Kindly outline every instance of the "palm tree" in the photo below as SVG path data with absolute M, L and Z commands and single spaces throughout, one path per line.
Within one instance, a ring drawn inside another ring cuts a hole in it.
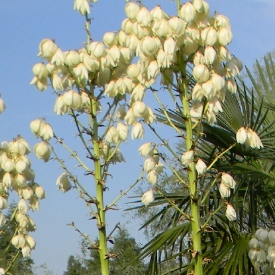
M 197 147 L 198 154 L 208 165 L 213 164 L 207 174 L 198 178 L 201 206 L 200 212 L 203 249 L 204 274 L 259 274 L 248 258 L 248 243 L 256 229 L 260 227 L 272 228 L 275 224 L 274 176 L 275 158 L 274 148 L 275 140 L 275 103 L 273 95 L 275 91 L 275 62 L 269 53 L 264 59 L 264 64 L 256 63 L 256 73 L 253 74 L 246 68 L 251 84 L 244 83 L 242 79 L 236 79 L 238 90 L 237 95 L 227 94 L 223 106 L 223 112 L 217 116 L 217 122 L 213 127 L 202 120 L 202 138 Z M 141 257 L 151 256 L 147 274 L 187 274 L 195 252 L 190 250 L 190 228 L 191 222 L 183 216 L 181 212 L 188 213 L 191 202 L 189 192 L 183 187 L 179 187 L 178 191 L 166 189 L 160 184 L 161 193 L 148 208 L 157 207 L 158 211 L 144 224 L 143 228 L 153 224 L 156 229 L 159 222 L 162 226 L 162 230 L 159 234 L 143 247 Z M 248 127 L 257 132 L 263 143 L 263 148 L 259 150 L 240 144 L 236 143 L 236 132 L 242 127 Z M 236 187 L 226 202 L 219 193 L 219 179 L 217 175 L 225 171 L 232 174 L 237 183 Z M 169 118 L 175 126 L 184 130 L 184 120 L 179 111 L 168 110 Z M 232 204 L 236 210 L 238 218 L 236 222 L 229 222 L 223 214 L 227 203 Z M 162 111 L 158 110 L 158 120 L 166 123 L 167 119 Z M 173 259 L 173 263 L 167 270 L 167 263 Z M 175 177 L 165 178 L 175 182 Z M 169 221 L 165 228 L 162 221 Z M 182 212 L 175 210 L 174 204 Z M 141 209 L 140 205 L 134 209 Z

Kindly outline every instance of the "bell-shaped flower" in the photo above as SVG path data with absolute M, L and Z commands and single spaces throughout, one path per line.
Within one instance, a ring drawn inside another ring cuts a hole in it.
M 30 83 L 31 85 L 35 85 L 38 90 L 42 91 L 46 90 L 48 85 L 47 78 L 43 78 L 39 79 L 39 78 L 35 76 Z
M 207 167 L 205 163 L 204 163 L 202 159 L 199 159 L 196 164 L 195 167 L 198 174 L 199 175 L 203 174 L 207 171 Z
M 186 152 L 182 155 L 181 160 L 181 161 L 184 166 L 188 166 L 192 163 L 194 154 L 194 151 L 192 150 L 190 150 Z
M 39 200 L 36 196 L 32 196 L 29 201 L 29 206 L 32 210 L 33 211 L 38 211 L 39 209 Z
M 167 18 L 167 16 L 164 11 L 163 11 L 159 5 L 157 6 L 155 6 L 150 12 L 151 15 L 154 21 L 161 20 L 165 18 Z M 158 20 L 155 20 L 156 19 Z
M 0 211 L 0 226 L 2 227 L 6 222 L 6 218 L 4 214 Z
M 119 94 L 124 95 L 126 93 L 127 89 L 127 87 L 125 83 L 122 78 L 120 78 L 115 82 L 114 87 L 114 91 L 115 95 Z
M 231 30 L 227 28 L 223 28 L 223 27 L 219 29 L 218 34 L 218 40 L 220 45 L 222 46 L 226 46 L 231 43 L 233 36 L 233 34 Z
M 76 109 L 80 106 L 81 106 L 81 97 L 78 93 L 73 90 L 69 90 L 63 94 L 63 100 L 66 105 L 71 108 Z
M 37 76 L 38 79 L 42 79 L 47 77 L 48 75 L 48 71 L 44 63 L 40 62 L 40 63 L 35 64 L 32 69 L 34 75 Z
M 144 135 L 144 128 L 141 122 L 136 122 L 133 127 L 131 132 L 131 136 L 132 140 L 137 139 L 143 139 Z
M 69 110 L 69 109 L 68 105 L 66 105 L 63 99 L 63 95 L 61 95 L 57 97 L 55 103 L 54 108 L 54 112 L 58 115 L 62 115 L 66 114 Z
M 4 112 L 6 108 L 6 105 L 2 98 L 0 98 L 0 114 Z
M 257 262 L 261 264 L 265 262 L 266 260 L 266 254 L 264 250 L 260 249 L 260 250 L 257 257 Z
M 234 189 L 236 185 L 236 183 L 232 176 L 226 173 L 222 173 L 222 175 L 221 182 L 227 186 L 228 187 L 232 189 Z
M 185 3 L 185 4 L 181 6 L 179 14 L 181 18 L 185 20 L 188 23 L 192 22 L 194 20 L 196 13 L 196 12 L 195 8 L 191 2 L 189 2 Z
M 227 218 L 229 221 L 233 221 L 237 219 L 237 215 L 235 210 L 232 205 L 228 204 L 227 205 L 226 213 L 225 214 Z
M 31 250 L 29 246 L 27 245 L 26 245 L 22 248 L 21 253 L 22 251 L 22 256 L 25 258 L 30 258 L 31 256 Z
M 39 142 L 41 143 L 37 143 L 34 147 L 34 149 L 35 155 L 39 158 L 37 159 L 41 159 L 45 161 L 43 162 L 48 162 L 50 158 L 51 154 L 51 150 L 47 143 L 45 142 Z
M 136 119 L 133 113 L 133 109 L 131 107 L 127 112 L 125 118 L 124 116 L 125 122 L 127 125 L 134 125 L 136 123 Z
M 230 188 L 227 186 L 222 182 L 221 183 L 219 186 L 219 191 L 222 198 L 226 198 L 230 197 L 231 191 L 230 193 Z
M 218 34 L 216 30 L 212 27 L 207 27 L 209 28 L 205 28 L 201 33 L 201 38 L 203 45 L 210 46 L 214 46 L 216 43 L 218 39 Z
M 27 169 L 24 171 L 24 175 L 27 181 L 33 181 L 35 177 L 35 175 L 34 171 L 30 168 L 28 169 Z
M 19 187 L 25 187 L 26 185 L 26 176 L 25 178 L 24 174 L 17 174 L 14 178 Z
M 147 68 L 147 73 L 148 79 L 152 79 L 150 78 L 156 79 L 160 72 L 160 69 L 156 60 L 152 61 L 151 61 Z
M 40 42 L 39 47 L 39 52 L 38 56 L 41 56 L 45 58 L 49 61 L 50 61 L 52 57 L 56 52 L 58 49 L 58 47 L 53 40 L 49 39 L 44 39 Z
M 230 21 L 229 20 L 226 16 L 219 14 L 218 13 L 215 19 L 215 27 L 219 28 L 223 27 L 224 28 L 231 29 Z
M 264 243 L 266 243 L 268 240 L 268 231 L 262 228 L 259 228 L 255 233 L 255 237 L 260 241 Z
M 245 128 L 243 127 L 242 127 L 237 131 L 236 135 L 236 139 L 238 143 L 243 144 L 244 144 L 247 139 L 247 133 Z
M 165 168 L 163 164 L 161 162 L 157 162 L 159 163 L 155 166 L 154 170 L 159 174 L 161 174 Z
M 30 248 L 31 250 L 35 249 L 36 243 L 34 239 L 30 235 L 26 235 L 25 238 L 26 242 Z
M 105 140 L 109 143 L 115 143 L 115 145 L 118 141 L 118 134 L 116 128 L 113 126 L 111 126 L 108 130 L 106 136 L 105 135 Z
M 0 268 L 0 275 L 5 275 L 6 274 L 4 269 L 2 268 Z
M 113 47 L 111 46 L 116 45 L 117 41 L 116 34 L 113 32 L 108 32 L 104 34 L 103 37 L 103 41 L 107 47 Z
M 58 190 L 60 190 L 64 193 L 68 191 L 72 188 L 72 186 L 70 182 L 66 173 L 65 172 L 61 174 L 58 178 L 56 182 L 57 187 L 58 185 Z
M 18 206 L 18 208 L 17 208 L 20 213 L 25 214 L 26 214 L 26 213 L 28 209 L 28 207 L 26 203 L 25 199 L 21 198 L 19 201 Z
M 127 139 L 128 135 L 128 126 L 123 124 L 119 122 L 117 123 L 117 127 L 116 129 L 119 140 L 124 141 Z
M 58 48 L 54 55 L 52 56 L 51 63 L 53 64 L 57 64 L 55 65 L 60 66 L 64 64 L 65 60 L 65 58 L 64 54 L 60 48 Z
M 156 36 L 161 37 L 167 37 L 168 33 L 169 35 L 170 29 L 169 24 L 167 20 L 165 19 L 160 19 L 162 20 L 158 20 L 154 21 L 152 28 L 153 31 Z
M 208 69 L 205 65 L 201 64 L 197 65 L 193 68 L 193 75 L 196 81 L 200 83 L 206 82 L 209 78 L 210 74 Z
M 275 231 L 274 230 L 270 230 L 268 234 L 268 237 L 271 244 L 275 244 Z
M 249 248 L 252 249 L 258 249 L 259 247 L 259 243 L 258 239 L 254 238 L 252 238 L 249 242 Z
M 134 21 L 136 21 L 137 16 L 140 10 L 140 6 L 134 2 L 130 2 L 126 4 L 125 9 L 126 16 L 131 20 Z
M 95 41 L 90 44 L 89 49 L 91 53 L 92 56 L 96 58 L 98 58 L 102 57 L 105 52 L 105 48 L 103 43 L 101 42 L 97 42 Z
M 158 177 L 158 173 L 154 170 L 150 170 L 147 175 L 147 179 L 149 183 L 153 184 L 153 185 L 157 183 Z
M 144 118 L 148 113 L 148 109 L 145 103 L 141 101 L 137 101 L 133 104 L 132 108 L 133 112 L 133 115 L 137 118 Z
M 171 37 L 170 37 L 164 41 L 164 52 L 168 55 L 169 55 L 173 56 L 176 51 L 176 41 Z
M 153 190 L 151 189 L 149 190 L 143 194 L 142 198 L 142 202 L 147 206 L 148 205 L 152 202 L 154 201 L 154 197 Z
M 144 163 L 144 171 L 148 171 L 147 172 L 153 169 L 154 169 L 157 164 L 157 163 L 154 157 L 150 157 L 146 159 Z
M 80 57 L 79 53 L 75 50 L 71 50 L 65 53 L 65 61 L 66 65 L 67 65 L 72 68 L 76 66 L 80 63 Z
M 177 37 L 182 36 L 184 32 L 186 27 L 186 22 L 180 18 L 176 16 L 174 16 L 170 18 L 168 22 L 171 30 L 174 36 Z
M 206 48 L 205 46 L 204 53 L 204 60 L 206 65 L 212 65 L 216 59 L 216 50 L 211 46 L 207 46 Z
M 248 255 L 249 259 L 254 263 L 256 263 L 259 251 L 260 250 L 254 249 L 250 249 Z
M 41 135 L 40 134 L 41 129 L 45 126 L 45 121 L 41 119 L 37 119 L 33 121 L 30 124 L 30 128 L 33 133 L 37 136 Z
M 139 152 L 141 156 L 146 157 L 149 155 L 152 149 L 152 144 L 153 143 L 150 142 L 146 143 L 140 146 L 138 150 L 138 152 Z
M 137 22 L 142 26 L 150 26 L 152 19 L 152 17 L 150 13 L 147 8 L 143 6 L 139 11 L 136 17 Z
M 53 136 L 53 130 L 51 126 L 49 125 L 51 124 L 46 123 L 45 124 L 41 129 L 39 133 L 39 136 L 45 141 L 49 141 Z
M 88 70 L 83 63 L 80 62 L 78 65 L 73 68 L 73 71 L 79 82 L 82 82 L 88 80 Z
M 34 190 L 34 192 L 38 199 L 45 199 L 46 195 L 45 190 L 40 186 L 39 185 L 35 185 Z
M 25 200 L 29 200 L 33 195 L 33 190 L 30 186 L 26 186 L 24 187 L 20 190 L 20 194 L 23 199 Z
M 90 8 L 88 0 L 74 0 L 74 10 L 77 10 L 80 14 L 84 15 L 86 14 L 90 14 Z
M 256 132 L 249 128 L 247 130 L 247 139 L 249 144 L 251 148 L 255 148 L 260 149 L 264 147 L 259 136 L 258 136 Z
M 5 159 L 7 160 L 3 162 L 2 160 L 1 166 L 5 172 L 12 172 L 16 168 L 15 164 L 13 160 L 8 158 L 9 159 Z
M 7 199 L 2 196 L 0 196 L 0 210 L 6 209 L 8 204 L 8 203 Z
M 157 40 L 152 37 L 148 36 L 147 36 L 143 38 L 140 43 L 140 49 L 142 53 L 146 56 L 152 56 L 157 53 L 158 49 L 159 49 L 158 45 Z
M 12 238 L 11 242 L 17 249 L 22 248 L 23 248 L 26 242 L 25 237 L 21 234 L 17 235 L 16 235 Z

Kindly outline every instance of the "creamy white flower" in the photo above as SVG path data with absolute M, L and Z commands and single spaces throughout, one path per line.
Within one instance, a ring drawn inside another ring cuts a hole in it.
M 123 124 L 119 122 L 118 122 L 116 130 L 119 138 L 120 140 L 125 141 L 127 139 L 128 135 L 128 126 Z
M 180 14 L 179 12 L 180 17 L 186 21 L 187 23 L 188 21 L 188 23 L 193 21 L 195 17 L 196 13 L 196 11 L 192 3 L 190 2 L 188 2 L 183 5 L 182 6 L 180 10 Z
M 34 192 L 38 199 L 45 199 L 46 195 L 45 190 L 40 186 L 39 185 L 35 185 L 34 190 Z
M 31 187 L 30 186 L 26 186 L 24 187 L 20 190 L 20 194 L 24 200 L 29 200 L 33 195 L 33 191 Z
M 58 185 L 58 190 L 60 190 L 65 193 L 65 192 L 69 191 L 72 187 L 71 183 L 70 182 L 66 173 L 62 173 L 58 178 L 56 182 L 57 187 Z
M 194 152 L 195 151 L 192 150 L 185 152 L 182 156 L 181 160 L 183 165 L 186 166 L 190 165 L 193 160 Z
M 49 141 L 53 136 L 53 130 L 51 126 L 49 125 L 51 124 L 46 123 L 41 129 L 39 133 L 39 136 L 45 141 Z
M 148 171 L 147 172 L 153 169 L 154 169 L 157 164 L 157 163 L 154 157 L 150 157 L 146 159 L 144 163 L 144 171 Z
M 256 238 L 252 238 L 249 242 L 249 248 L 252 249 L 258 249 L 259 247 L 259 242 Z
M 41 56 L 45 58 L 49 61 L 50 61 L 52 57 L 56 52 L 58 49 L 58 47 L 53 40 L 49 39 L 44 39 L 40 42 L 39 47 L 39 52 L 38 56 Z
M 132 129 L 131 136 L 132 140 L 136 138 L 139 139 L 143 139 L 144 135 L 144 128 L 141 122 L 136 122 L 138 123 L 135 123 Z
M 247 133 L 245 128 L 243 127 L 242 127 L 237 131 L 236 135 L 236 139 L 238 143 L 243 144 L 244 144 L 247 139 Z
M 237 219 L 237 215 L 235 210 L 232 205 L 228 204 L 227 205 L 226 213 L 225 214 L 229 221 L 233 221 Z
M 274 230 L 270 230 L 268 234 L 268 237 L 271 244 L 275 244 L 275 231 Z
M 231 191 L 230 193 L 230 188 L 223 183 L 221 181 L 221 184 L 219 186 L 219 191 L 222 198 L 226 198 L 230 197 Z
M 147 175 L 147 179 L 149 182 L 149 183 L 153 184 L 153 185 L 157 183 L 158 177 L 158 173 L 154 170 L 150 170 Z
M 147 206 L 149 204 L 154 201 L 154 196 L 152 188 L 151 190 L 149 190 L 143 194 L 142 198 L 142 202 Z
M 50 158 L 51 154 L 51 150 L 47 143 L 45 142 L 39 142 L 41 143 L 37 143 L 34 147 L 34 151 L 35 155 L 39 158 L 37 159 L 41 159 L 45 162 L 48 162 Z
M 0 226 L 3 226 L 6 222 L 6 218 L 4 214 L 0 211 Z
M 41 119 L 37 119 L 33 121 L 30 124 L 30 128 L 33 133 L 37 136 L 39 136 L 42 128 L 45 126 L 45 121 Z
M 81 102 L 81 97 L 78 93 L 73 90 L 69 90 L 63 94 L 63 101 L 67 106 L 71 108 L 76 109 L 81 106 L 82 100 Z
M 29 246 L 31 250 L 35 249 L 36 243 L 34 239 L 29 235 L 27 235 L 25 236 L 26 242 Z
M 66 105 L 63 99 L 63 95 L 61 95 L 57 97 L 55 103 L 54 108 L 54 112 L 58 115 L 62 115 L 66 114 L 69 110 L 69 109 L 68 105 Z
M 137 4 L 133 2 L 129 2 L 131 3 L 127 3 L 127 5 L 125 7 L 125 12 L 127 17 L 133 21 L 136 21 L 136 18 L 140 10 L 140 6 Z
M 118 134 L 116 128 L 113 126 L 111 126 L 108 130 L 106 136 L 105 135 L 105 140 L 110 143 L 117 143 L 118 141 Z
M 268 231 L 262 228 L 259 228 L 255 233 L 255 237 L 260 241 L 264 243 L 268 241 Z
M 0 268 L 0 275 L 5 275 L 5 270 L 2 268 Z
M 14 236 L 11 241 L 11 242 L 17 249 L 22 248 L 24 247 L 26 240 L 25 242 L 25 237 L 21 234 Z
M 2 196 L 0 196 L 0 210 L 2 210 L 6 208 L 7 208 L 8 203 L 6 198 L 5 198 Z
M 202 159 L 199 159 L 196 164 L 195 167 L 197 171 L 198 175 L 204 174 L 207 170 L 207 166 L 206 165 L 203 161 Z
M 90 14 L 90 8 L 88 0 L 74 0 L 74 10 L 76 10 L 83 15 L 88 14 Z
M 146 143 L 140 146 L 138 150 L 141 156 L 146 157 L 149 155 L 152 149 L 152 144 L 153 143 L 150 142 Z
M 40 62 L 40 63 L 35 64 L 32 69 L 34 75 L 37 76 L 38 79 L 42 79 L 47 77 L 48 75 L 48 71 L 44 63 Z
M 31 256 L 31 250 L 29 246 L 27 245 L 25 245 L 22 249 L 21 251 L 24 258 L 30 258 Z
M 232 176 L 226 173 L 222 173 L 222 175 L 221 182 L 227 186 L 228 187 L 232 189 L 234 189 L 236 185 L 236 183 Z
M 201 64 L 197 65 L 193 68 L 193 75 L 196 80 L 200 83 L 206 82 L 209 78 L 210 74 L 208 69 L 205 65 Z

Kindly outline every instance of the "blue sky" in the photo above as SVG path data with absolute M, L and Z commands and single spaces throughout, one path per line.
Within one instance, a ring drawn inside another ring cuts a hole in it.
M 58 117 L 53 113 L 54 95 L 50 89 L 42 93 L 29 84 L 32 78 L 32 66 L 41 60 L 37 57 L 39 42 L 45 38 L 55 39 L 58 45 L 64 50 L 81 48 L 85 38 L 85 33 L 83 29 L 84 20 L 73 8 L 73 0 L 14 0 L 0 2 L 0 73 L 1 77 L 0 90 L 2 97 L 7 105 L 7 111 L 0 116 L 1 131 L 0 136 L 0 141 L 5 140 L 9 141 L 20 133 L 32 146 L 37 142 L 29 129 L 29 122 L 35 119 L 45 117 L 52 125 L 57 135 L 66 137 L 66 141 L 76 149 L 80 147 L 73 136 L 75 132 L 68 117 Z M 46 189 L 47 199 L 42 202 L 40 212 L 31 214 L 37 224 L 38 229 L 34 236 L 38 244 L 32 255 L 37 265 L 47 262 L 48 267 L 58 275 L 62 275 L 66 268 L 68 256 L 79 252 L 78 247 L 79 236 L 74 230 L 66 225 L 73 221 L 85 232 L 95 238 L 96 234 L 95 223 L 88 220 L 88 210 L 74 191 L 64 194 L 56 191 L 55 181 L 61 172 L 58 163 L 52 162 L 45 164 L 32 156 L 32 165 L 36 173 L 36 181 Z M 230 18 L 234 37 L 229 49 L 250 68 L 256 58 L 260 58 L 269 51 L 274 50 L 275 22 L 275 0 L 266 1 L 246 0 L 210 0 L 211 14 L 216 11 Z M 124 11 L 125 0 L 99 0 L 92 9 L 92 35 L 95 40 L 101 40 L 104 32 L 119 30 L 121 21 L 125 18 Z M 110 191 L 107 195 L 107 202 L 111 201 L 120 191 L 133 182 L 133 177 L 139 176 L 139 169 L 133 169 L 143 162 L 136 150 L 142 142 L 135 142 L 126 156 L 127 163 L 115 167 L 112 171 L 114 178 L 110 185 Z M 159 4 L 170 15 L 176 14 L 175 3 L 169 0 L 144 0 L 143 3 L 150 9 Z M 131 217 L 121 218 L 124 214 L 122 210 L 108 216 L 108 224 L 111 230 L 113 225 L 119 221 L 126 223 Z M 139 221 L 133 221 L 126 226 L 138 241 L 144 241 L 142 232 L 137 232 Z M 122 209 L 126 208 L 125 199 L 118 205 Z M 125 148 L 129 148 L 130 140 Z

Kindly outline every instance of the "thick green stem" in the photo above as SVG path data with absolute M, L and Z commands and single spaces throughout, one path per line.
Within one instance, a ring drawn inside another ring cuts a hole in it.
M 196 174 L 194 162 L 192 162 L 189 166 L 188 172 L 189 186 L 191 202 L 191 223 L 192 231 L 193 247 L 192 256 L 194 260 L 194 274 L 199 275 L 203 275 L 203 266 L 201 246 L 201 236 L 202 238 L 200 227 L 200 213 L 199 215 L 200 201 L 198 195 Z M 185 138 L 186 148 L 187 151 L 192 150 L 193 146 L 192 136 L 193 137 L 192 123 L 190 115 L 190 104 L 188 94 L 188 82 L 186 70 L 186 66 L 185 62 L 182 62 L 182 57 L 179 57 L 180 64 L 182 76 L 182 81 L 180 85 L 181 100 L 183 105 L 183 114 L 185 118 L 186 136 Z
M 94 94 L 94 88 L 95 87 L 91 86 L 91 121 L 92 125 L 90 125 L 92 129 L 92 141 L 94 152 L 94 177 L 96 190 L 97 210 L 98 211 L 97 216 L 98 227 L 99 237 L 99 246 L 98 248 L 100 257 L 101 267 L 101 275 L 110 275 L 109 266 L 109 261 L 107 244 L 106 229 L 106 224 L 105 213 L 106 215 L 104 204 L 104 197 L 103 195 L 105 186 L 103 180 L 101 172 L 100 155 L 100 149 L 98 129 L 99 127 L 97 120 L 96 112 L 97 103 Z

